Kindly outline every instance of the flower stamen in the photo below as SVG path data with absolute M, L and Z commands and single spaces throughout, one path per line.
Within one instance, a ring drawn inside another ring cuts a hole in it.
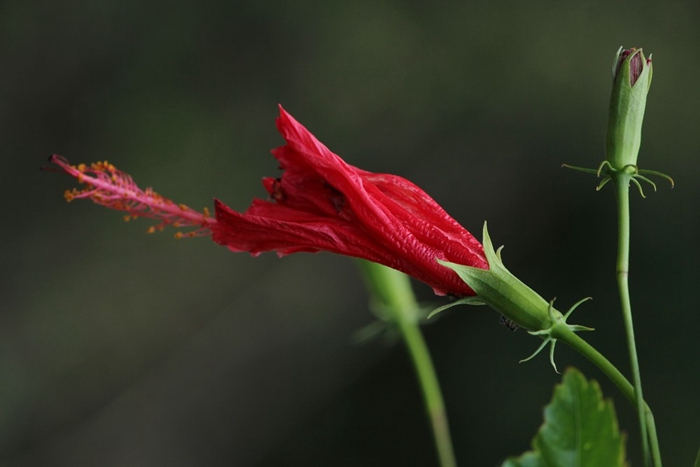
M 217 222 L 210 214 L 208 209 L 204 208 L 203 213 L 194 210 L 183 204 L 177 204 L 155 192 L 151 187 L 141 190 L 129 175 L 119 170 L 107 161 L 96 162 L 88 166 L 82 163 L 76 166 L 72 165 L 62 156 L 52 155 L 49 160 L 60 167 L 63 171 L 77 179 L 79 183 L 86 185 L 81 189 L 74 188 L 64 192 L 65 199 L 69 202 L 75 199 L 89 198 L 96 203 L 109 208 L 128 212 L 124 217 L 125 221 L 135 220 L 141 217 L 157 219 L 160 223 L 147 229 L 148 234 L 163 230 L 166 226 L 170 225 L 176 228 L 189 227 L 197 227 L 197 229 L 189 232 L 177 232 L 175 238 L 206 236 L 211 234 L 210 227 Z

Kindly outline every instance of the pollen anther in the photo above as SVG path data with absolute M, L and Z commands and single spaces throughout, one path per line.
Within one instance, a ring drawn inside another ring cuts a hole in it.
M 209 216 L 209 211 L 205 209 L 204 213 L 197 212 L 184 204 L 177 204 L 155 192 L 152 188 L 140 189 L 129 175 L 120 171 L 106 160 L 93 163 L 88 167 L 85 163 L 73 167 L 62 156 L 54 155 L 49 159 L 86 186 L 82 190 L 74 189 L 64 191 L 64 197 L 68 201 L 78 198 L 88 198 L 98 204 L 117 210 L 127 211 L 123 217 L 125 221 L 135 220 L 139 217 L 147 217 L 159 220 L 160 224 L 148 228 L 146 232 L 151 233 L 164 230 L 166 226 L 171 225 L 175 227 L 196 227 L 197 229 L 186 234 L 179 233 L 178 238 L 185 236 L 192 237 L 210 234 L 209 227 L 217 221 Z

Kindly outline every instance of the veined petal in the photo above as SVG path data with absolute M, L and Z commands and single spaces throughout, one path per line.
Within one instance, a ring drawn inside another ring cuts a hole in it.
M 213 230 L 213 239 L 235 251 L 249 251 L 254 254 L 273 250 L 282 255 L 300 251 L 327 251 L 371 260 L 399 270 L 428 283 L 438 294 L 473 295 L 472 291 L 452 272 L 439 265 L 437 259 L 484 268 L 488 268 L 481 244 L 422 190 L 406 179 L 393 175 L 371 173 L 349 165 L 331 151 L 281 108 L 276 125 L 288 144 L 272 151 L 285 171 L 280 179 L 265 179 L 264 184 L 272 201 L 256 200 L 244 214 L 236 213 L 217 201 L 216 209 L 217 225 Z

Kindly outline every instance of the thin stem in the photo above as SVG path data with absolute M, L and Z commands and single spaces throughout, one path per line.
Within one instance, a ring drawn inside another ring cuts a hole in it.
M 621 391 L 636 408 L 640 417 L 645 420 L 651 442 L 651 455 L 654 467 L 661 467 L 662 465 L 654 417 L 650 407 L 642 400 L 637 397 L 635 392 L 635 388 L 613 364 L 592 346 L 564 325 L 560 326 L 555 326 L 552 332 L 553 337 L 565 343 L 576 350 L 587 358 L 599 368 Z
M 449 428 L 444 403 L 434 367 L 425 341 L 417 323 L 406 320 L 397 320 L 405 343 L 411 355 L 412 361 L 423 393 L 424 401 L 432 427 L 438 455 L 442 467 L 453 467 L 457 465 L 453 450 Z
M 632 372 L 644 457 L 644 466 L 652 466 L 649 443 L 650 440 L 643 409 L 644 403 L 640 370 L 635 340 L 628 280 L 629 274 L 630 224 L 629 184 L 631 179 L 630 174 L 623 171 L 614 173 L 613 177 L 616 189 L 618 212 L 618 253 L 616 273 L 621 305 L 627 339 L 628 350 Z M 658 441 L 655 436 L 651 441 L 658 448 Z
M 364 274 L 368 288 L 372 291 L 374 298 L 382 303 L 389 311 L 391 320 L 397 325 L 409 353 L 422 391 L 425 407 L 431 424 L 437 452 L 441 467 L 457 467 L 453 448 L 443 399 L 435 370 L 429 351 L 418 324 L 418 313 L 419 307 L 412 290 L 409 278 L 402 273 L 378 264 L 365 261 L 358 262 Z

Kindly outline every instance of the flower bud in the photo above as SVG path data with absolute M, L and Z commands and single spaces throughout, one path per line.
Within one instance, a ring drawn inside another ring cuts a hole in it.
M 606 160 L 616 170 L 620 170 L 629 165 L 636 166 L 638 154 L 641 142 L 641 131 L 647 96 L 652 77 L 652 66 L 651 57 L 647 59 L 643 56 L 642 49 L 633 48 L 626 50 L 619 48 L 613 67 L 613 86 L 610 103 L 608 128 L 606 146 Z

